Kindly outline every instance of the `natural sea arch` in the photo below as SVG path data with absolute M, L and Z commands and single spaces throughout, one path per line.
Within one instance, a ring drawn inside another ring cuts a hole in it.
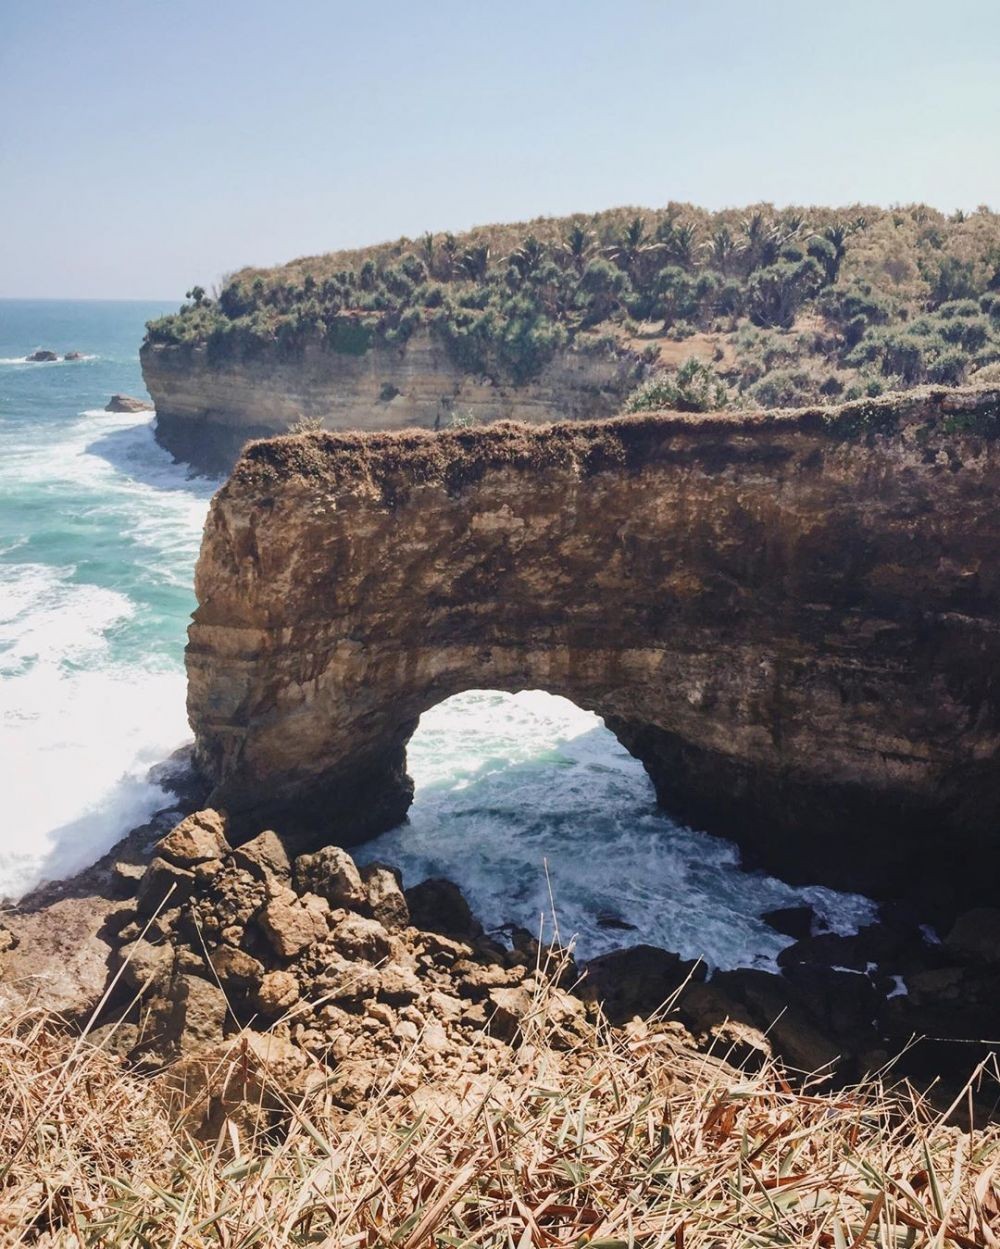
M 754 847 L 779 874 L 894 892 L 915 876 L 940 884 L 961 876 L 973 891 L 993 889 L 1000 854 L 1000 508 L 999 396 L 982 391 L 918 393 L 834 409 L 781 414 L 665 415 L 533 428 L 505 425 L 443 433 L 305 435 L 252 443 L 212 505 L 196 577 L 198 604 L 188 646 L 189 712 L 213 800 L 249 831 L 269 824 L 303 839 L 355 842 L 400 822 L 411 799 L 405 745 L 422 712 L 466 688 L 543 689 L 595 712 L 642 763 L 673 815 Z

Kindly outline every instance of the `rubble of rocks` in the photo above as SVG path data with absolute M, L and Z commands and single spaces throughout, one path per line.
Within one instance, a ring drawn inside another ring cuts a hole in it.
M 407 1093 L 447 1072 L 476 1073 L 488 1062 L 489 1050 L 518 1040 L 536 1005 L 545 974 L 537 968 L 538 948 L 524 933 L 510 950 L 485 937 L 456 887 L 448 881 L 427 881 L 405 893 L 394 870 L 376 863 L 360 870 L 344 850 L 332 846 L 291 859 L 278 835 L 268 831 L 235 848 L 228 843 L 224 816 L 208 809 L 186 817 L 157 843 L 153 857 L 140 877 L 130 876 L 134 897 L 116 912 L 117 950 L 113 963 L 118 989 L 100 1033 L 133 1061 L 152 1068 L 171 1066 L 171 1080 L 203 1085 L 206 1066 L 223 1058 L 229 1038 L 262 1049 L 300 1079 L 322 1068 L 327 1092 L 345 1110 L 358 1105 L 374 1087 Z M 555 984 L 546 984 L 547 1015 L 556 1020 L 555 1043 L 570 1048 L 588 1032 L 584 1002 Z M 411 908 L 421 917 L 422 928 L 411 924 Z

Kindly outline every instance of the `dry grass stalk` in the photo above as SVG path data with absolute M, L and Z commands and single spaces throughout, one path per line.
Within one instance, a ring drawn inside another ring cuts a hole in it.
M 848 1247 L 956 1246 L 979 1249 L 1000 1245 L 1000 1126 L 961 1133 L 909 1088 L 878 1081 L 841 1093 L 792 1088 L 774 1065 L 750 1076 L 684 1047 L 671 1025 L 636 1023 L 619 1032 L 602 1027 L 571 1049 L 553 1048 L 543 989 L 517 1049 L 491 1049 L 490 1068 L 405 1097 L 394 1094 L 391 1070 L 361 1111 L 344 1113 L 321 1086 L 288 1110 L 286 1130 L 243 1136 L 229 1123 L 212 1146 L 199 1145 L 177 1129 L 152 1080 L 132 1073 L 103 1049 L 77 1042 L 50 1019 L 33 1013 L 6 1020 L 0 1033 L 0 1236 L 4 1245 L 186 1247 L 315 1246 L 338 1247 L 537 1246 L 669 1246 L 690 1249 L 772 1245 Z M 977 1080 L 995 1079 L 996 1071 L 979 1071 Z

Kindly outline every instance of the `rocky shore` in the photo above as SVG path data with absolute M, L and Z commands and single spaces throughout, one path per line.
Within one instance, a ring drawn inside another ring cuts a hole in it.
M 393 867 L 375 864 L 359 870 L 345 850 L 330 846 L 294 858 L 278 834 L 268 830 L 241 844 L 230 843 L 225 816 L 208 808 L 174 821 L 168 813 L 134 833 L 103 861 L 73 881 L 43 890 L 0 918 L 0 1007 L 8 1012 L 28 1004 L 58 1011 L 68 1022 L 181 1093 L 193 1130 L 216 1134 L 223 1116 L 239 1118 L 242 1099 L 253 1097 L 255 1064 L 280 1071 L 290 1097 L 319 1079 L 345 1113 L 358 1106 L 377 1083 L 381 1094 L 409 1097 L 426 1085 L 484 1070 L 492 1050 L 521 1044 L 542 995 L 555 1046 L 570 1049 L 602 1016 L 617 1027 L 648 1020 L 679 1042 L 749 1071 L 773 1057 L 836 1088 L 888 1066 L 948 1099 L 998 1035 L 996 988 L 1000 957 L 1000 912 L 981 908 L 950 919 L 943 943 L 906 907 L 883 906 L 880 921 L 853 937 L 804 936 L 782 952 L 780 976 L 747 969 L 708 976 L 704 967 L 650 946 L 632 947 L 578 965 L 570 951 L 541 947 L 529 932 L 484 933 L 455 884 L 431 879 L 404 890 Z M 234 1044 L 244 1056 L 245 1086 L 213 1084 Z

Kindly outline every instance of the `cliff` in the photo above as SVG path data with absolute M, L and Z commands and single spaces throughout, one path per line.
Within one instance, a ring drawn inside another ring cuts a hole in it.
M 692 823 L 736 838 L 783 875 L 894 891 L 918 881 L 938 892 L 959 875 L 973 895 L 996 888 L 1000 822 L 1000 577 L 995 553 L 1000 549 L 1000 395 L 996 390 L 923 391 L 834 408 L 765 414 L 659 415 L 534 428 L 507 424 L 435 434 L 311 434 L 252 443 L 211 506 L 196 576 L 197 607 L 187 652 L 190 718 L 213 798 L 247 832 L 279 823 L 305 841 L 349 843 L 402 820 L 411 797 L 404 749 L 422 711 L 464 688 L 542 688 L 594 710 L 645 765 L 666 808 Z
M 529 383 L 517 385 L 462 371 L 439 339 L 424 329 L 399 346 L 379 342 L 357 355 L 310 343 L 298 357 L 286 358 L 274 346 L 256 352 L 251 359 L 212 361 L 207 346 L 145 344 L 140 354 L 144 380 L 156 407 L 156 439 L 177 458 L 207 473 L 229 472 L 247 440 L 286 432 L 303 418 L 319 421 L 325 429 L 393 430 L 413 426 L 437 429 L 456 423 L 485 423 L 503 419 L 533 422 L 606 416 L 615 413 L 638 376 L 636 359 L 604 351 L 560 350 Z

